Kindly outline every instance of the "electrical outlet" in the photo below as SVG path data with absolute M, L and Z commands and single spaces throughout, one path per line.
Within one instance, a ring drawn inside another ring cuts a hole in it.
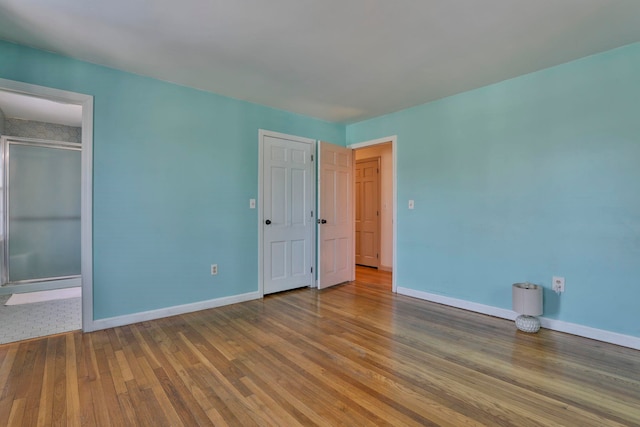
M 217 275 L 218 273 L 218 265 L 216 264 L 212 264 L 211 267 L 211 275 Z
M 552 289 L 557 293 L 563 293 L 565 290 L 565 278 L 563 277 L 554 276 L 552 279 Z
M 254 199 L 250 199 L 249 204 L 250 209 L 255 209 L 256 207 L 256 200 Z
M 414 201 L 415 200 L 409 200 L 408 203 L 408 209 L 414 209 L 415 204 Z

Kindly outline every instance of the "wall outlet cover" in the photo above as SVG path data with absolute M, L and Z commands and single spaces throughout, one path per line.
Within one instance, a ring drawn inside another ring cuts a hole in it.
M 565 288 L 565 281 L 564 277 L 554 276 L 552 279 L 552 288 L 556 293 L 560 293 L 564 292 Z

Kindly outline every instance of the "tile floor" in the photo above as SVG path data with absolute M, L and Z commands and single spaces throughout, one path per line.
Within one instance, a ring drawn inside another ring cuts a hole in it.
M 4 305 L 11 295 L 0 295 L 0 344 L 17 341 L 81 329 L 81 298 L 75 298 L 9 306 Z

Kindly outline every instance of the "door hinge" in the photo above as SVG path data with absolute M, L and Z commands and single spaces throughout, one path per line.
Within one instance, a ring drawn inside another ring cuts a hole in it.
M 311 159 L 312 163 L 314 160 L 314 156 L 315 155 L 311 154 Z
M 379 173 L 379 169 L 377 167 L 377 173 Z
M 379 254 L 377 252 L 376 257 L 377 258 L 379 258 Z
M 379 216 L 379 211 L 378 212 L 377 210 L 376 215 Z
M 311 217 L 313 217 L 313 211 L 311 211 L 310 214 Z
M 311 273 L 313 273 L 313 267 L 311 267 Z

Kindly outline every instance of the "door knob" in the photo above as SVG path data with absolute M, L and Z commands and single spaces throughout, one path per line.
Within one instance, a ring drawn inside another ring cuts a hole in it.
M 267 219 L 265 222 L 266 225 L 270 225 L 271 224 L 271 220 Z
M 321 219 L 321 224 L 326 224 L 327 222 L 327 220 L 325 219 Z

